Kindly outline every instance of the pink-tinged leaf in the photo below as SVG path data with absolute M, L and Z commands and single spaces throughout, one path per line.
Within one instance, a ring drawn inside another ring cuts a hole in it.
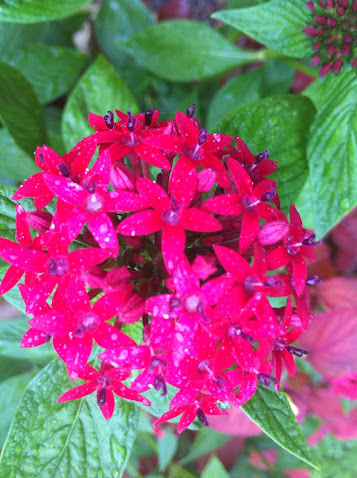
M 319 299 L 327 310 L 341 307 L 344 308 L 353 307 L 357 309 L 357 279 L 352 277 L 334 277 L 324 281 L 320 284 L 315 289 Z
M 74 206 L 78 206 L 82 205 L 86 198 L 88 194 L 83 187 L 67 178 L 62 176 L 58 176 L 51 174 L 44 174 L 43 177 L 46 184 L 53 194 L 69 204 Z
M 71 272 L 77 272 L 82 271 L 94 265 L 99 264 L 104 261 L 109 257 L 110 253 L 107 249 L 91 248 L 84 249 L 78 249 L 70 253 L 68 258 Z
M 146 145 L 166 151 L 169 151 L 173 153 L 183 153 L 184 149 L 183 140 L 178 136 L 177 136 L 163 134 L 158 136 L 150 136 L 143 139 L 143 141 Z
M 105 322 L 104 322 L 99 325 L 99 327 L 93 332 L 93 336 L 95 340 L 101 347 L 106 348 L 116 347 L 133 344 L 135 342 L 131 338 L 111 325 Z
M 16 267 L 20 268 L 26 271 L 39 273 L 47 271 L 49 256 L 46 254 L 37 250 L 21 248 L 11 249 L 1 250 L 0 255 L 2 259 L 8 262 Z
M 243 213 L 243 208 L 241 198 L 238 194 L 232 193 L 228 193 L 210 199 L 203 204 L 202 209 L 216 214 L 227 215 L 234 215 Z
M 198 137 L 199 133 L 198 129 L 192 120 L 182 113 L 183 112 L 178 111 L 175 118 L 177 126 L 181 134 L 184 143 L 190 146 L 196 146 L 198 142 Z
M 164 258 L 165 265 L 169 273 L 171 273 L 182 258 L 185 246 L 186 238 L 185 233 L 183 228 L 179 226 L 171 226 L 165 225 L 162 232 L 162 238 L 161 242 L 163 258 Z
M 39 346 L 47 342 L 47 334 L 39 331 L 33 328 L 30 328 L 24 335 L 22 338 L 21 343 L 21 347 L 24 348 L 29 348 Z
M 245 252 L 248 248 L 253 242 L 259 230 L 259 219 L 255 213 L 251 213 L 248 211 L 246 211 L 243 216 L 242 227 L 240 235 L 239 244 L 239 252 L 241 253 Z
M 37 173 L 25 180 L 25 182 L 19 187 L 15 193 L 12 198 L 14 200 L 18 200 L 24 197 L 34 197 L 48 195 L 50 192 L 47 186 L 44 181 L 44 177 L 43 173 Z
M 295 206 L 296 205 L 291 205 L 290 208 L 290 215 L 291 233 L 298 242 L 302 237 L 303 231 L 303 227 L 302 223 L 301 218 Z
M 192 404 L 187 407 L 182 416 L 177 426 L 177 432 L 180 434 L 186 429 L 190 426 L 196 417 L 197 413 L 197 409 L 196 405 Z M 174 409 L 176 410 L 180 409 L 179 407 L 178 409 Z
M 184 228 L 192 231 L 201 232 L 214 232 L 222 229 L 222 226 L 219 221 L 207 212 L 197 208 L 191 208 L 185 209 L 182 213 L 182 221 Z
M 173 296 L 170 294 L 158 295 L 160 296 L 149 297 L 146 301 L 146 312 L 154 317 L 165 318 L 163 319 L 169 318 L 173 318 L 177 316 L 176 307 L 170 308 L 170 302 Z
M 143 199 L 145 201 L 152 207 L 160 213 L 166 209 L 171 209 L 171 202 L 167 194 L 162 187 L 153 181 L 145 178 L 137 178 L 136 185 L 138 192 Z
M 163 221 L 161 220 L 160 213 L 154 210 L 144 210 L 146 211 L 141 211 L 132 215 L 121 222 L 117 229 L 117 232 L 123 235 L 132 236 L 144 235 L 153 233 L 159 231 L 164 225 Z
M 171 165 L 165 155 L 158 149 L 147 144 L 142 143 L 135 147 L 135 151 L 138 156 L 145 161 L 150 164 L 156 167 L 163 169 L 167 169 L 167 170 L 171 169 Z
M 299 296 L 301 295 L 306 285 L 305 283 L 306 279 L 306 264 L 304 259 L 300 256 L 295 256 L 291 258 L 291 263 L 293 271 L 293 281 L 296 292 Z
M 227 162 L 229 170 L 231 174 L 236 185 L 238 191 L 241 196 L 247 195 L 251 193 L 253 189 L 252 181 L 249 175 L 240 163 L 231 158 L 228 158 Z
M 152 405 L 150 401 L 144 397 L 143 397 L 136 392 L 132 390 L 117 382 L 114 382 L 112 386 L 113 390 L 117 395 L 122 397 L 128 400 L 138 401 L 142 403 L 147 406 L 148 406 Z
M 215 430 L 219 432 L 231 435 L 238 436 L 243 438 L 258 435 L 262 433 L 261 429 L 245 414 L 241 408 L 236 408 L 232 403 L 227 415 L 216 416 L 212 415 L 209 420 L 210 426 Z M 236 447 L 236 442 L 233 446 Z
M 219 185 L 225 189 L 230 189 L 230 182 L 228 173 L 224 165 L 221 160 L 216 156 L 207 152 L 200 161 L 200 165 L 207 169 L 207 168 L 212 169 L 216 172 L 216 180 Z
M 299 340 L 299 346 L 309 351 L 308 360 L 318 372 L 327 377 L 336 377 L 340 378 L 354 374 L 357 370 L 357 356 L 356 352 L 357 330 L 357 312 L 356 308 L 342 308 L 323 313 L 317 314 L 315 318 L 310 322 L 308 330 L 303 333 Z
M 260 229 L 258 233 L 257 238 L 260 244 L 264 246 L 274 244 L 278 242 L 284 238 L 289 232 L 289 224 L 283 221 L 273 221 L 269 223 L 264 225 Z
M 175 198 L 177 205 L 186 208 L 190 205 L 196 191 L 197 181 L 197 174 L 196 169 L 189 165 L 186 161 L 176 163 L 171 175 L 169 186 L 169 191 L 172 198 Z M 183 166 L 188 166 L 188 168 Z
M 92 393 L 97 389 L 98 386 L 97 382 L 93 380 L 72 389 L 68 391 L 61 395 L 57 401 L 57 403 L 60 403 L 66 401 L 78 399 L 88 395 Z
M 214 170 L 209 168 L 203 170 L 199 172 L 197 177 L 198 181 L 198 183 L 197 188 L 198 192 L 203 193 L 209 192 L 212 188 L 213 187 L 216 180 L 216 174 Z
M 24 274 L 24 270 L 17 267 L 11 265 L 5 274 L 1 283 L 0 288 L 0 295 L 1 295 L 7 292 L 13 288 L 21 278 Z
M 117 257 L 119 250 L 119 245 L 117 235 L 111 220 L 106 213 L 91 215 L 88 219 L 88 226 L 94 238 L 103 249 L 107 249 L 113 257 Z
M 111 191 L 106 197 L 106 210 L 110 212 L 132 212 L 140 210 L 149 208 L 151 204 L 146 200 L 142 197 L 135 193 L 130 191 Z
M 250 273 L 250 267 L 247 261 L 238 253 L 226 247 L 222 246 L 214 246 L 214 250 L 218 258 L 222 265 L 225 269 L 236 281 L 243 284 L 246 278 Z
M 27 214 L 23 207 L 19 203 L 16 207 L 16 236 L 19 243 L 25 247 L 32 245 L 32 240 L 31 235 L 28 224 L 26 220 Z
M 267 255 L 267 261 L 268 269 L 270 270 L 277 269 L 287 264 L 290 260 L 290 256 L 287 252 L 285 246 L 279 246 Z
M 112 417 L 114 411 L 115 405 L 114 395 L 113 395 L 112 391 L 107 388 L 106 391 L 106 400 L 104 404 L 105 405 L 100 406 L 99 408 L 105 419 L 108 420 Z M 97 393 L 97 401 L 98 399 L 100 390 L 98 388 Z
M 129 367 L 133 369 L 139 370 L 145 368 L 150 362 L 151 356 L 149 346 L 144 346 L 133 345 L 129 346 L 123 346 L 119 348 L 113 348 L 104 352 L 99 355 L 99 358 L 103 361 L 113 366 L 125 367 Z M 125 377 L 120 380 L 124 380 Z

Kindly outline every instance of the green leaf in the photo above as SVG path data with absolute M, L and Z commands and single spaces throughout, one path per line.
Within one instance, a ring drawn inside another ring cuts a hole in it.
M 36 370 L 32 370 L 15 376 L 1 382 L 0 391 L 0 448 L 2 448 L 12 420 L 19 402 L 20 402 L 21 396 L 27 385 L 33 378 L 37 374 Z
M 138 419 L 138 411 L 134 404 L 121 400 L 116 400 L 116 409 L 110 421 L 104 419 L 99 409 L 94 396 L 88 396 L 74 401 L 57 404 L 57 398 L 71 386 L 64 364 L 58 359 L 52 362 L 31 381 L 25 391 L 16 413 L 0 459 L 0 476 L 23 478 L 35 477 L 40 478 L 61 478 L 66 477 L 75 478 L 92 477 L 109 478 L 122 476 L 135 439 Z
M 260 5 L 242 9 L 225 10 L 213 13 L 212 17 L 218 19 L 231 26 L 245 33 L 255 40 L 263 44 L 269 48 L 283 54 L 298 58 L 312 53 L 311 39 L 302 33 L 302 29 L 306 27 L 311 21 L 311 16 L 308 9 L 306 8 L 304 0 L 271 0 L 273 1 Z
M 164 471 L 170 463 L 175 455 L 178 447 L 178 439 L 174 434 L 172 429 L 167 428 L 165 431 L 165 436 L 158 439 L 158 453 L 159 467 L 159 471 Z
M 28 348 L 21 348 L 21 340 L 26 331 L 30 328 L 28 322 L 28 318 L 24 317 L 19 318 L 3 320 L 0 321 L 0 356 L 10 358 L 27 361 L 34 364 L 43 366 L 50 362 L 56 355 L 51 343 L 44 344 L 38 347 Z
M 128 58 L 120 46 L 120 42 L 127 39 L 131 35 L 154 23 L 153 22 L 153 16 L 150 10 L 139 0 L 104 0 L 94 23 L 94 29 L 98 43 L 103 51 L 115 66 L 120 66 L 127 62 Z
M 47 129 L 48 139 L 47 145 L 57 152 L 60 155 L 64 155 L 66 152 L 61 132 L 62 109 L 52 106 L 48 106 L 50 107 L 45 108 L 45 116 Z
M 170 467 L 169 474 L 169 478 L 196 478 L 187 470 L 177 465 L 173 465 Z
M 24 0 L 20 1 L 0 0 L 0 21 L 19 23 L 34 23 L 41 22 L 68 17 L 76 12 L 84 6 L 89 3 L 90 0 L 61 0 L 61 2 L 50 0 Z
M 307 177 L 306 146 L 308 138 L 309 128 L 315 113 L 314 105 L 305 97 L 294 95 L 280 95 L 259 100 L 237 109 L 224 117 L 216 126 L 217 130 L 232 135 L 239 135 L 255 155 L 268 148 L 271 159 L 277 161 L 277 171 L 270 177 L 277 181 L 279 195 L 284 212 L 288 211 L 290 206 L 298 197 Z
M 288 92 L 293 77 L 294 71 L 291 67 L 276 61 L 272 61 L 262 67 L 255 70 L 240 74 L 232 78 L 222 87 L 217 91 L 210 104 L 207 114 L 207 128 L 212 131 L 218 120 L 220 120 L 224 115 L 237 108 L 260 98 L 276 94 Z
M 171 81 L 186 82 L 207 78 L 218 75 L 233 69 L 238 66 L 256 61 L 262 56 L 260 52 L 242 50 L 232 44 L 217 32 L 205 24 L 188 20 L 174 20 L 156 23 L 129 37 L 126 41 L 118 44 L 134 58 L 136 62 L 158 76 Z
M 5 128 L 0 128 L 0 141 L 1 147 L 0 152 L 1 176 L 6 178 L 13 179 L 19 182 L 23 182 L 28 177 L 39 171 L 32 157 L 28 155 L 21 149 L 17 146 L 14 140 Z
M 357 463 L 356 459 L 357 447 L 357 440 L 338 440 L 331 434 L 329 434 L 313 448 L 314 454 L 321 465 L 321 471 L 313 471 L 312 476 L 314 478 L 355 478 L 357 475 Z
M 62 130 L 66 147 L 70 149 L 79 141 L 83 138 L 95 132 L 88 124 L 88 112 L 103 115 L 109 110 L 119 109 L 125 112 L 129 110 L 135 113 L 137 109 L 136 103 L 127 87 L 109 62 L 100 54 L 94 63 L 88 68 L 79 81 L 69 97 L 64 110 L 62 124 Z
M 31 85 L 19 70 L 0 60 L 0 119 L 7 128 L 9 132 L 19 147 L 24 150 L 27 154 L 32 155 L 37 145 L 41 145 L 46 142 L 45 126 L 42 108 L 35 94 Z
M 16 359 L 3 356 L 0 355 L 0 389 L 2 381 L 19 374 L 28 371 L 33 368 L 33 364 L 27 361 L 20 359 Z
M 324 104 L 327 97 L 328 97 L 331 85 L 335 82 L 335 75 L 328 75 L 323 78 L 319 78 L 312 82 L 302 93 L 305 96 L 309 97 L 314 104 L 318 111 Z
M 51 102 L 66 93 L 74 84 L 87 59 L 85 55 L 72 48 L 51 46 L 38 43 L 31 43 L 3 56 L 3 61 L 20 70 L 33 87 L 35 93 L 40 103 L 43 104 Z
M 14 241 L 16 237 L 16 225 L 15 221 L 16 215 L 16 210 L 15 210 L 17 202 L 10 199 L 14 194 L 17 188 L 2 186 L 0 186 L 0 237 L 5 237 Z M 33 200 L 25 198 L 21 200 L 21 203 L 27 211 L 33 209 Z
M 219 433 L 211 429 L 202 429 L 196 438 L 189 452 L 179 463 L 183 465 L 189 463 L 198 458 L 209 453 L 214 450 L 218 448 L 229 440 L 230 440 L 231 436 L 226 434 Z
M 257 390 L 253 396 L 242 408 L 248 417 L 254 422 L 272 439 L 280 446 L 306 463 L 313 467 L 319 469 L 306 442 L 287 399 L 283 392 L 277 393 L 273 390 L 259 386 Z
M 220 460 L 215 456 L 211 456 L 211 457 L 203 470 L 201 474 L 201 478 L 229 478 L 229 474 L 225 468 Z
M 311 187 L 313 198 L 312 205 L 314 209 L 316 221 L 316 232 L 318 237 L 322 237 L 341 219 L 357 205 L 357 79 L 355 71 L 349 71 L 333 78 L 330 83 L 328 93 L 325 97 L 324 103 L 318 112 L 311 127 L 307 151 L 311 181 Z

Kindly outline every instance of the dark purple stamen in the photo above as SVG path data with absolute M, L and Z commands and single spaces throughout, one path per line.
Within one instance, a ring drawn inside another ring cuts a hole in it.
M 127 115 L 127 128 L 132 134 L 134 131 L 134 130 L 136 123 L 136 119 L 135 115 L 133 116 L 130 111 L 129 111 Z
M 197 312 L 201 314 L 201 315 L 204 320 L 204 321 L 208 322 L 209 320 L 209 319 L 205 313 L 203 306 L 203 303 L 201 302 L 200 301 L 197 307 Z
M 268 159 L 269 158 L 269 154 L 268 149 L 265 149 L 265 151 L 255 156 L 255 161 L 254 163 L 256 166 L 260 164 L 264 159 Z
M 69 266 L 67 261 L 63 260 L 56 260 L 52 258 L 48 259 L 49 264 L 47 272 L 49 275 L 53 275 L 62 276 L 66 275 L 69 269 Z
M 194 103 L 190 105 L 187 109 L 186 113 L 187 117 L 192 119 L 194 116 L 196 107 Z
M 108 128 L 108 129 L 112 130 L 114 127 L 114 116 L 112 111 L 107 111 L 108 114 L 103 117 L 106 124 Z
M 315 241 L 316 236 L 315 234 L 311 232 L 311 234 L 300 242 L 305 246 L 316 246 L 320 244 L 321 244 L 322 240 Z
M 317 285 L 321 283 L 322 281 L 323 280 L 316 275 L 314 275 L 309 277 L 306 280 L 306 284 L 309 285 Z
M 295 356 L 300 357 L 301 357 L 308 354 L 308 351 L 304 349 L 299 348 L 288 345 L 284 347 L 288 352 Z
M 269 387 L 273 381 L 276 385 L 278 383 L 277 379 L 274 377 L 264 373 L 258 373 L 257 378 L 264 386 Z
M 158 390 L 162 389 L 162 393 L 159 395 L 164 396 L 167 394 L 167 388 L 166 383 L 162 375 L 160 374 L 156 376 L 154 380 L 154 387 L 156 391 L 160 391 Z
M 214 382 L 217 386 L 220 389 L 224 389 L 225 387 L 225 382 L 226 382 L 224 378 L 220 376 L 218 376 Z
M 165 361 L 155 356 L 153 357 L 152 357 L 150 365 L 148 370 L 149 370 L 150 373 L 152 370 L 160 365 L 166 366 L 167 365 Z
M 105 387 L 99 391 L 97 398 L 97 403 L 99 407 L 103 407 L 105 405 L 107 396 L 107 392 Z
M 182 300 L 178 298 L 171 298 L 169 304 L 169 309 L 170 313 L 172 312 L 175 307 L 177 307 L 182 308 L 183 304 Z
M 39 153 L 39 158 L 44 164 L 44 157 L 42 153 Z
M 45 341 L 46 343 L 50 341 L 52 337 L 52 335 L 47 333 L 45 336 Z
M 70 177 L 70 171 L 67 166 L 64 162 L 58 164 L 58 167 L 63 177 L 68 178 Z
M 272 200 L 276 194 L 276 190 L 273 188 L 271 188 L 271 189 L 267 191 L 260 197 L 260 201 L 263 202 L 267 202 Z
M 207 141 L 208 137 L 208 131 L 205 129 L 201 129 L 199 132 L 198 141 L 198 145 L 201 146 Z
M 93 183 L 88 183 L 88 180 L 84 180 L 83 185 L 83 186 L 90 194 L 94 194 L 96 190 L 97 184 L 98 183 L 92 182 Z
M 249 335 L 241 331 L 239 335 L 240 335 L 240 337 L 246 340 L 252 345 L 254 346 L 255 344 L 255 340 Z
M 197 417 L 202 424 L 207 427 L 209 424 L 207 418 L 205 414 L 201 408 L 197 408 Z
M 275 278 L 271 276 L 269 277 L 268 277 L 266 281 L 263 282 L 263 285 L 269 287 L 278 286 L 282 286 L 283 284 L 281 280 L 273 279 Z
M 145 124 L 146 126 L 150 126 L 152 121 L 153 116 L 153 112 L 154 112 L 153 108 L 151 108 L 145 112 Z

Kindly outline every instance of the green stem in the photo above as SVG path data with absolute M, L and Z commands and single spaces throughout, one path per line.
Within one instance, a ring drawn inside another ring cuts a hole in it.
M 129 461 L 127 463 L 127 467 L 128 471 L 133 474 L 136 478 L 143 478 L 143 475 L 141 475 L 134 465 Z
M 318 71 L 314 68 L 303 63 L 300 60 L 289 57 L 287 57 L 273 51 L 267 49 L 262 51 L 261 52 L 261 58 L 263 61 L 276 60 L 280 61 L 290 66 L 296 70 L 300 71 L 314 78 L 318 78 Z

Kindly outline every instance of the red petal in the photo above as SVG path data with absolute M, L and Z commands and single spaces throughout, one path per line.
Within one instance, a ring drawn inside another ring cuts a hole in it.
M 253 213 L 246 211 L 243 216 L 242 227 L 240 235 L 239 244 L 239 252 L 241 253 L 245 252 L 248 248 L 253 242 L 259 230 L 259 220 L 257 216 Z
M 47 186 L 44 181 L 44 177 L 43 173 L 37 173 L 25 180 L 25 182 L 19 187 L 11 199 L 16 200 L 26 197 L 34 197 L 48 195 L 50 192 Z
M 294 287 L 299 297 L 302 293 L 306 285 L 305 283 L 306 279 L 306 264 L 304 259 L 300 256 L 296 256 L 291 258 L 291 263 L 293 271 L 293 275 Z
M 43 177 L 46 184 L 50 190 L 53 194 L 69 204 L 76 206 L 82 205 L 86 198 L 87 198 L 88 194 L 83 187 L 67 178 L 61 176 L 57 176 L 52 174 L 44 174 Z
M 297 241 L 300 241 L 302 237 L 303 231 L 302 223 L 301 218 L 297 210 L 296 209 L 295 205 L 291 205 L 290 208 L 290 215 L 291 233 Z
M 107 387 L 106 392 L 106 400 L 103 406 L 99 407 L 101 412 L 106 420 L 109 420 L 112 416 L 114 411 L 115 405 L 115 401 L 114 396 L 111 390 Z M 99 388 L 97 391 L 97 400 L 99 393 Z
M 142 403 L 147 406 L 151 405 L 150 401 L 144 397 L 143 397 L 136 392 L 128 388 L 123 385 L 116 382 L 114 382 L 112 386 L 114 392 L 118 395 L 128 400 L 138 401 Z
M 160 215 L 157 211 L 151 210 L 145 210 L 134 214 L 123 221 L 121 223 L 117 228 L 117 232 L 123 235 L 133 236 L 149 234 L 156 232 L 162 228 L 164 224 L 161 219 Z
M 214 250 L 218 258 L 225 269 L 230 275 L 240 283 L 243 283 L 247 276 L 250 272 L 250 267 L 248 263 L 241 255 L 234 251 L 226 247 L 222 246 L 214 246 Z
M 37 250 L 21 248 L 22 249 L 17 248 L 15 249 L 10 249 L 2 250 L 0 254 L 2 259 L 19 268 L 26 271 L 39 273 L 43 272 L 47 270 L 47 265 L 49 257 L 48 255 Z
M 96 390 L 98 386 L 97 382 L 93 380 L 72 389 L 68 391 L 61 395 L 59 399 L 58 398 L 57 403 L 60 403 L 65 401 L 74 400 L 83 397 L 92 393 Z
M 113 366 L 127 367 L 131 367 L 133 369 L 139 370 L 147 367 L 150 363 L 151 354 L 148 346 L 141 346 L 133 345 L 131 346 L 125 346 L 118 348 L 114 348 L 105 352 L 100 354 L 99 357 L 101 360 Z M 119 380 L 123 380 L 128 377 L 124 377 Z
M 184 412 L 177 426 L 177 431 L 179 434 L 183 432 L 192 423 L 196 417 L 197 411 L 197 409 L 195 405 L 189 405 Z
M 7 292 L 14 287 L 24 274 L 24 270 L 14 266 L 10 266 L 3 278 L 0 287 L 0 295 L 1 295 Z
M 176 312 L 173 308 L 170 312 L 170 300 L 174 297 L 170 294 L 158 295 L 160 296 L 149 297 L 146 301 L 146 312 L 154 317 L 165 318 L 165 319 L 170 317 L 172 318 L 177 316 Z
M 146 145 L 163 150 L 168 151 L 175 153 L 183 153 L 184 151 L 183 141 L 180 137 L 176 136 L 163 134 L 158 136 L 150 136 L 143 139 L 143 141 Z
M 93 334 L 94 339 L 101 347 L 106 348 L 118 347 L 122 345 L 129 345 L 133 343 L 133 340 L 125 334 L 106 322 L 103 322 Z M 115 313 L 113 310 L 113 315 Z
M 27 214 L 23 207 L 19 203 L 16 207 L 16 235 L 18 242 L 22 245 L 26 247 L 32 245 L 32 240 L 30 230 L 26 218 Z
M 108 249 L 113 257 L 118 257 L 119 247 L 117 235 L 111 220 L 105 212 L 100 214 L 89 216 L 88 221 L 88 226 L 94 238 L 103 249 Z
M 35 347 L 43 344 L 46 343 L 47 335 L 44 333 L 37 330 L 33 328 L 30 328 L 24 335 L 22 338 L 21 343 L 21 347 L 26 348 Z
M 177 292 L 180 297 L 186 297 L 195 294 L 199 294 L 200 288 L 200 282 L 197 276 L 193 273 L 190 265 L 186 261 L 182 261 L 178 263 L 174 271 L 173 278 L 173 282 Z
M 161 244 L 163 257 L 167 270 L 171 273 L 176 266 L 180 261 L 182 259 L 185 246 L 186 239 L 184 229 L 179 226 L 171 226 L 165 225 L 162 232 L 162 239 Z
M 147 144 L 143 143 L 135 147 L 135 151 L 138 156 L 148 163 L 156 167 L 164 169 L 171 169 L 171 165 L 166 157 L 160 150 L 153 147 Z
M 219 185 L 225 189 L 229 189 L 230 185 L 229 176 L 224 165 L 220 159 L 212 154 L 206 153 L 199 164 L 205 168 L 213 169 L 216 173 L 216 180 Z
M 190 208 L 182 211 L 182 221 L 184 228 L 192 231 L 201 232 L 212 232 L 217 231 L 223 229 L 219 221 L 207 212 L 200 209 L 194 208 Z
M 196 146 L 198 142 L 198 138 L 199 132 L 196 126 L 193 121 L 184 114 L 182 112 L 178 111 L 175 118 L 177 126 L 181 134 L 184 143 L 190 146 Z
M 70 253 L 68 257 L 69 262 L 71 271 L 76 272 L 84 270 L 94 265 L 99 264 L 104 261 L 109 257 L 109 252 L 107 249 L 91 248 L 85 249 L 78 249 Z
M 228 193 L 210 199 L 203 204 L 202 209 L 216 214 L 229 215 L 241 214 L 243 212 L 243 208 L 241 198 L 238 194 Z
M 142 198 L 151 206 L 159 212 L 163 211 L 171 208 L 171 202 L 167 194 L 163 189 L 163 188 L 156 183 L 145 178 L 138 178 L 136 183 L 137 189 Z
M 71 287 L 68 287 L 66 295 L 66 300 L 67 298 L 68 305 L 74 314 L 78 314 L 79 311 L 90 311 L 91 309 L 90 304 L 90 300 L 87 293 L 85 285 L 79 280 L 71 284 Z
M 239 162 L 231 158 L 228 158 L 227 162 L 229 170 L 230 171 L 234 181 L 241 196 L 247 195 L 251 193 L 253 189 L 252 181 L 249 175 Z
M 142 197 L 135 193 L 130 191 L 111 191 L 106 197 L 106 210 L 112 212 L 131 212 L 149 208 L 151 204 Z
M 178 161 L 175 166 L 172 172 L 169 185 L 169 190 L 171 197 L 175 197 L 177 205 L 183 205 L 184 208 L 187 208 L 190 204 L 194 196 L 196 190 L 197 182 L 197 174 L 196 169 L 191 166 L 187 161 Z
M 286 250 L 285 246 L 279 246 L 267 255 L 267 261 L 268 269 L 270 270 L 279 268 L 285 265 L 290 261 L 290 257 Z

